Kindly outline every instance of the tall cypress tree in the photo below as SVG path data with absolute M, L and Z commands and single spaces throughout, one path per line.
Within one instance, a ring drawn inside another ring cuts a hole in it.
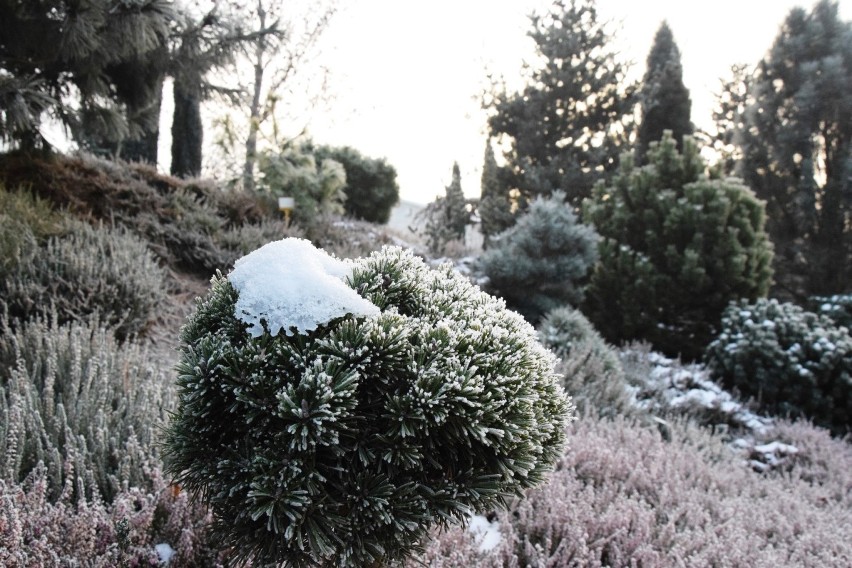
M 478 207 L 478 213 L 480 220 L 480 230 L 484 237 L 483 246 L 487 248 L 491 238 L 511 226 L 514 220 L 511 201 L 506 185 L 500 182 L 500 169 L 496 161 L 493 149 L 489 141 L 486 145 L 483 163 L 480 200 Z
M 655 35 L 654 42 L 648 56 L 646 69 L 639 95 L 642 118 L 638 131 L 637 152 L 640 163 L 644 161 L 650 143 L 661 139 L 664 131 L 669 130 L 678 144 L 682 143 L 683 136 L 692 134 L 693 128 L 690 118 L 691 102 L 689 91 L 684 85 L 680 51 L 676 45 L 671 29 L 664 20 Z
M 589 194 L 594 183 L 607 171 L 615 168 L 619 154 L 627 143 L 627 134 L 632 128 L 633 88 L 625 85 L 626 66 L 619 62 L 610 44 L 611 37 L 598 15 L 594 0 L 560 0 L 553 3 L 548 12 L 531 16 L 532 29 L 529 34 L 536 44 L 536 65 L 526 67 L 527 86 L 518 93 L 496 92 L 486 104 L 494 112 L 489 120 L 490 136 L 508 136 L 512 148 L 506 155 L 512 186 L 519 190 L 522 204 L 536 195 L 548 195 L 556 189 L 564 189 L 570 202 L 576 204 Z
M 470 216 L 461 184 L 460 168 L 457 162 L 454 162 L 452 172 L 452 179 L 450 184 L 446 189 L 445 203 L 444 203 L 446 219 L 448 228 L 453 238 L 464 241 L 466 228 L 470 221 Z

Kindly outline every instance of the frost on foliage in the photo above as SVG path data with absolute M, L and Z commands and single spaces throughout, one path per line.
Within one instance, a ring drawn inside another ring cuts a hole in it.
M 262 321 L 266 323 L 270 334 L 275 335 L 282 329 L 289 335 L 294 327 L 297 332 L 307 332 L 344 315 L 367 316 L 377 314 L 379 310 L 344 283 L 344 279 L 351 274 L 352 265 L 329 255 L 304 239 L 288 238 L 268 244 L 236 261 L 235 267 L 228 277 L 240 295 L 235 307 L 235 316 L 249 325 L 251 336 L 258 337 L 264 332 Z
M 705 360 L 715 379 L 726 386 L 758 401 L 762 410 L 782 416 L 806 417 L 838 434 L 844 434 L 852 430 L 852 339 L 846 327 L 839 326 L 830 318 L 807 311 L 796 305 L 761 298 L 753 304 L 743 302 L 731 304 L 723 314 L 720 334 L 706 349 Z
M 166 437 L 167 464 L 177 483 L 191 494 L 204 498 L 219 521 L 219 535 L 239 560 L 288 566 L 367 566 L 390 563 L 410 555 L 433 528 L 464 521 L 471 514 L 505 507 L 508 499 L 541 482 L 563 451 L 567 421 L 573 418 L 573 406 L 559 384 L 554 355 L 537 342 L 535 331 L 521 316 L 506 309 L 503 302 L 482 292 L 446 264 L 434 271 L 408 251 L 391 246 L 353 263 L 343 280 L 338 265 L 306 252 L 303 243 L 288 244 L 336 283 L 327 296 L 338 299 L 337 283 L 360 297 L 369 308 L 352 312 L 353 301 L 308 332 L 290 322 L 277 322 L 300 333 L 258 333 L 236 317 L 244 312 L 236 307 L 246 290 L 239 279 L 218 277 L 182 331 L 182 354 L 178 379 L 181 400 Z M 272 272 L 265 274 L 266 283 L 278 285 Z M 261 257 L 260 272 L 267 270 Z
M 632 365 L 645 363 L 649 368 L 649 373 L 632 377 L 635 403 L 639 408 L 658 414 L 684 414 L 702 417 L 716 426 L 724 424 L 750 434 L 763 434 L 774 424 L 774 419 L 756 414 L 711 379 L 709 370 L 698 364 L 684 364 L 655 352 L 644 352 L 640 350 L 626 350 L 621 356 L 633 361 Z

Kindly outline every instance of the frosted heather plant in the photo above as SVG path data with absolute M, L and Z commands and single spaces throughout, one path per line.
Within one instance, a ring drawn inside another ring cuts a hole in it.
M 686 422 L 673 421 L 670 442 L 662 439 L 656 429 L 645 427 L 633 420 L 586 418 L 570 428 L 571 449 L 558 464 L 548 483 L 527 493 L 507 511 L 496 514 L 503 540 L 492 551 L 482 552 L 475 536 L 456 528 L 437 535 L 422 555 L 406 566 L 502 568 L 513 566 L 570 566 L 599 567 L 746 566 L 760 568 L 791 566 L 847 567 L 852 563 L 852 497 L 849 474 L 852 464 L 852 448 L 847 442 L 830 438 L 827 432 L 802 424 L 782 423 L 767 436 L 783 439 L 800 450 L 783 473 L 760 474 L 755 472 L 717 436 Z
M 564 389 L 571 393 L 579 412 L 593 410 L 602 416 L 624 415 L 633 412 L 633 401 L 617 351 L 600 336 L 586 317 L 578 310 L 569 306 L 562 306 L 547 313 L 537 327 L 539 340 L 560 358 L 556 371 L 562 376 Z
M 277 259 L 264 254 L 256 276 L 261 282 L 278 269 L 268 263 L 314 262 L 336 311 L 313 296 L 320 287 L 299 270 L 288 275 L 300 280 L 299 286 L 283 286 L 294 294 L 283 303 L 274 293 L 265 307 L 254 292 L 249 307 L 237 307 L 251 273 L 234 281 L 219 275 L 183 329 L 179 374 L 180 404 L 167 433 L 167 468 L 181 486 L 211 505 L 223 544 L 233 549 L 237 559 L 288 566 L 377 566 L 404 558 L 418 549 L 431 528 L 465 520 L 471 512 L 503 507 L 508 499 L 541 482 L 563 450 L 566 423 L 574 412 L 559 383 L 553 355 L 538 343 L 534 329 L 500 301 L 480 291 L 446 265 L 434 271 L 409 252 L 391 246 L 349 265 L 348 274 L 318 250 L 304 259 L 304 243 L 294 246 L 274 246 L 283 256 Z M 326 278 L 334 274 L 348 291 L 357 292 L 359 302 L 348 302 Z
M 157 446 L 159 430 L 165 425 L 168 413 L 176 404 L 174 387 L 159 368 L 150 362 L 147 350 L 131 342 L 118 344 L 111 329 L 93 322 L 58 324 L 54 319 L 29 321 L 12 331 L 5 322 L 0 322 L 0 477 L 11 483 L 22 481 L 41 462 L 47 470 L 48 496 L 52 499 L 69 490 L 73 498 L 101 498 L 109 501 L 126 486 L 147 487 L 149 483 L 144 470 L 159 462 Z
M 219 542 L 211 537 L 212 516 L 205 507 L 192 503 L 187 495 L 170 487 L 156 467 L 145 472 L 150 481 L 149 490 L 126 488 L 118 492 L 109 504 L 97 498 L 73 500 L 69 492 L 64 492 L 58 499 L 51 497 L 51 483 L 47 469 L 38 465 L 21 484 L 0 480 L 0 567 L 36 568 L 60 566 L 85 566 L 89 568 L 114 568 L 118 566 L 160 566 L 156 545 L 166 544 L 175 551 L 168 568 L 188 568 L 192 567 L 221 568 L 226 565 L 227 551 L 219 551 Z

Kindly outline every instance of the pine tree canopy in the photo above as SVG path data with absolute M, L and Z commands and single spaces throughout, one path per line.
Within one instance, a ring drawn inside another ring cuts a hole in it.
M 548 195 L 559 188 L 565 191 L 571 203 L 576 204 L 589 194 L 594 183 L 607 171 L 615 168 L 618 155 L 624 148 L 632 126 L 633 88 L 625 83 L 626 67 L 618 61 L 610 45 L 610 36 L 598 16 L 594 0 L 568 0 L 554 2 L 549 12 L 531 16 L 532 30 L 528 33 L 535 43 L 537 52 L 535 63 L 527 68 L 527 86 L 518 93 L 495 92 L 487 105 L 492 112 L 489 122 L 490 135 L 497 138 L 506 137 L 512 146 L 506 157 L 511 178 L 511 187 L 518 189 L 527 202 L 537 195 Z
M 742 157 L 736 171 L 767 205 L 768 227 L 778 252 L 776 272 L 781 292 L 800 300 L 809 295 L 848 292 L 852 254 L 852 90 L 852 22 L 840 20 L 838 2 L 830 0 L 820 0 L 809 13 L 799 7 L 790 12 L 769 52 L 748 81 L 748 95 L 735 137 Z
M 45 145 L 40 129 L 43 113 L 48 112 L 61 121 L 82 141 L 97 145 L 141 136 L 151 125 L 151 115 L 146 112 L 155 94 L 145 87 L 144 75 L 153 71 L 155 57 L 167 44 L 174 13 L 169 0 L 124 1 L 110 0 L 42 0 L 35 2 L 0 0 L 0 137 L 30 148 Z M 78 105 L 66 104 L 72 88 L 79 92 Z

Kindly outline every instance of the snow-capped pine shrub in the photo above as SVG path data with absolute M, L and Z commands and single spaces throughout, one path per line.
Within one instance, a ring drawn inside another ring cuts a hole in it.
M 489 287 L 505 300 L 509 307 L 518 311 L 532 322 L 536 322 L 548 311 L 566 304 L 578 305 L 582 300 L 586 277 L 597 259 L 597 234 L 592 227 L 581 223 L 566 200 L 564 192 L 558 191 L 548 198 L 538 197 L 530 204 L 528 212 L 521 216 L 515 225 L 496 236 L 480 259 L 481 269 L 489 279 Z
M 763 299 L 751 304 L 745 301 L 731 304 L 723 313 L 721 333 L 707 348 L 705 359 L 715 378 L 729 388 L 738 390 L 744 397 L 754 397 L 762 409 L 781 416 L 806 417 L 836 433 L 848 432 L 852 423 L 852 338 L 846 328 L 837 326 L 832 319 L 809 312 L 793 304 Z
M 451 568 L 466 566 L 481 568 L 533 567 L 610 567 L 745 566 L 757 568 L 798 567 L 847 568 L 852 560 L 852 494 L 849 490 L 849 472 L 852 467 L 852 445 L 805 424 L 781 425 L 774 434 L 800 451 L 786 470 L 757 474 L 720 437 L 685 421 L 671 421 L 671 438 L 665 441 L 654 428 L 642 427 L 637 421 L 618 417 L 614 420 L 589 418 L 575 422 L 569 430 L 571 446 L 546 484 L 527 493 L 524 500 L 515 502 L 507 512 L 497 512 L 496 525 L 502 541 L 490 551 L 481 551 L 479 539 L 458 527 L 437 535 L 420 558 L 410 561 L 406 567 Z
M 580 412 L 590 409 L 603 416 L 612 416 L 630 413 L 632 409 L 631 398 L 618 354 L 597 332 L 589 321 L 580 311 L 564 305 L 547 313 L 537 327 L 539 340 L 554 352 L 560 360 L 556 367 L 557 371 L 562 377 L 565 390 L 570 393 L 575 404 Z
M 158 461 L 157 438 L 167 419 L 167 414 L 176 404 L 173 387 L 150 361 L 147 351 L 130 342 L 118 345 L 111 331 L 93 322 L 58 325 L 55 320 L 48 322 L 39 319 L 25 323 L 12 332 L 4 323 L 0 335 L 0 478 L 10 483 L 22 482 L 41 462 L 45 468 L 46 498 L 54 500 L 63 495 L 72 500 L 96 498 L 110 501 L 126 486 L 147 488 L 146 470 Z
M 157 466 L 146 470 L 149 488 L 125 487 L 108 503 L 98 499 L 75 501 L 66 491 L 57 499 L 51 496 L 53 483 L 44 467 L 38 465 L 21 484 L 0 480 L 0 566 L 28 568 L 84 566 L 88 568 L 149 567 L 166 565 L 170 568 L 222 568 L 228 564 L 226 551 L 221 551 L 211 532 L 212 516 L 204 507 L 192 502 L 187 494 L 167 484 Z M 158 552 L 158 546 L 174 552 L 167 564 Z
M 182 358 L 178 368 L 180 403 L 166 435 L 166 465 L 178 484 L 211 505 L 224 546 L 232 547 L 237 558 L 289 566 L 373 566 L 409 556 L 433 527 L 460 521 L 472 510 L 487 511 L 504 505 L 506 499 L 540 482 L 561 452 L 572 407 L 558 383 L 553 355 L 537 342 L 534 329 L 501 302 L 480 291 L 446 265 L 434 271 L 409 252 L 391 246 L 350 264 L 333 258 L 302 240 L 289 239 L 268 245 L 240 260 L 227 278 L 218 276 L 182 331 Z
M 591 277 L 582 309 L 603 336 L 616 345 L 633 340 L 649 341 L 658 350 L 671 357 L 679 356 L 688 361 L 698 359 L 717 332 L 721 313 L 730 301 L 742 298 L 754 300 L 767 294 L 771 278 L 772 247 L 764 227 L 765 219 L 764 204 L 738 179 L 710 179 L 702 173 L 706 168 L 695 141 L 686 136 L 681 155 L 668 131 L 648 152 L 648 165 L 636 168 L 631 155 L 623 154 L 619 172 L 610 184 L 601 182 L 594 188 L 592 197 L 584 202 L 583 220 L 593 224 L 602 237 L 599 247 L 600 259 Z
M 155 317 L 157 308 L 164 299 L 164 274 L 143 241 L 125 230 L 92 227 L 85 223 L 77 222 L 69 225 L 70 231 L 67 235 L 50 238 L 43 246 L 26 248 L 0 283 L 0 292 L 11 316 L 24 320 L 36 317 L 51 317 L 54 313 L 61 323 L 93 315 L 114 330 L 118 337 L 124 338 L 143 331 L 148 323 Z

